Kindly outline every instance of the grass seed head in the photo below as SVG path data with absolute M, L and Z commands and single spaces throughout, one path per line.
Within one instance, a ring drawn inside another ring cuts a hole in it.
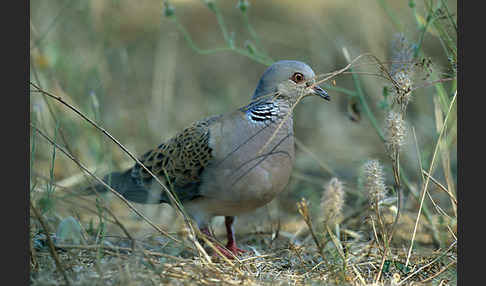
M 332 178 L 329 182 L 325 187 L 321 199 L 321 209 L 323 214 L 323 218 L 325 223 L 330 226 L 339 223 L 342 218 L 342 210 L 344 203 L 344 192 L 343 183 L 336 178 Z
M 300 202 L 297 203 L 298 210 L 300 214 L 301 214 L 304 219 L 304 220 L 308 221 L 310 220 L 310 216 L 308 207 L 309 205 L 308 201 L 304 198 L 302 198 Z
M 402 117 L 402 113 L 391 110 L 388 114 L 385 121 L 385 144 L 386 150 L 389 156 L 393 159 L 398 152 L 400 151 L 400 147 L 404 145 L 405 140 L 407 132 L 406 131 L 406 126 L 405 122 Z
M 399 33 L 394 36 L 392 43 L 391 54 L 391 60 L 392 60 L 390 68 L 390 73 L 394 76 L 401 72 L 409 74 L 411 73 L 414 65 L 412 61 L 413 59 L 413 51 L 414 51 L 413 47 L 402 33 Z
M 415 65 L 413 61 L 413 53 L 414 49 L 402 33 L 396 35 L 392 43 L 392 53 L 391 58 L 392 62 L 390 66 L 390 72 L 392 79 L 394 94 L 393 100 L 401 107 L 403 113 L 411 99 L 413 79 L 412 79 L 413 69 Z
M 369 201 L 372 208 L 376 207 L 380 201 L 384 199 L 386 195 L 386 188 L 383 168 L 378 160 L 369 160 L 364 164 L 363 169 L 363 178 L 364 186 L 368 193 Z
M 412 98 L 412 81 L 409 74 L 400 70 L 394 77 L 395 84 L 394 93 L 393 99 L 395 103 L 399 105 L 403 114 Z

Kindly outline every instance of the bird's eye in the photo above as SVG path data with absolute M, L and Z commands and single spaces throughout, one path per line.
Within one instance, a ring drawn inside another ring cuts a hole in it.
M 295 83 L 299 83 L 303 81 L 304 79 L 304 75 L 301 73 L 297 72 L 292 75 L 291 80 L 295 82 Z

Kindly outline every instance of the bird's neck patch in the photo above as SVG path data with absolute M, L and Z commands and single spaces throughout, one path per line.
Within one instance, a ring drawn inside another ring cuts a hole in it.
M 252 103 L 251 103 L 245 107 L 242 111 L 244 111 L 249 120 L 253 122 L 262 123 L 273 122 L 279 117 L 280 111 L 279 105 L 273 101 L 257 101 Z

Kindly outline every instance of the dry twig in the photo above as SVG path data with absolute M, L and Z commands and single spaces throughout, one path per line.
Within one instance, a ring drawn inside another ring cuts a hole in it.
M 55 245 L 50 237 L 51 232 L 47 224 L 42 217 L 42 216 L 39 212 L 34 206 L 31 200 L 30 202 L 30 206 L 34 214 L 43 228 L 48 244 L 50 253 L 54 260 L 57 268 L 58 270 L 62 275 L 65 281 L 66 285 L 71 285 L 71 283 L 64 269 L 55 249 Z

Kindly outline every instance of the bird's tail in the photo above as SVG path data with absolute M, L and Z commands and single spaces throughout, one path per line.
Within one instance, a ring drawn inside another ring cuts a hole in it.
M 103 177 L 103 181 L 126 199 L 137 203 L 148 204 L 158 204 L 169 201 L 165 194 L 160 192 L 152 192 L 145 186 L 135 180 L 131 174 L 132 168 L 122 172 L 114 172 Z M 96 193 L 105 193 L 110 190 L 102 184 L 95 184 L 87 187 L 80 193 L 84 195 L 92 195 Z
M 129 169 L 123 172 L 114 172 L 104 176 L 103 181 L 112 188 L 119 193 L 123 195 L 123 194 L 129 187 L 133 182 L 133 181 L 130 175 L 131 169 Z M 93 184 L 83 189 L 82 194 L 87 195 L 92 195 L 96 193 L 94 192 L 101 193 L 105 193 L 110 190 L 101 183 L 96 183 L 98 184 Z

